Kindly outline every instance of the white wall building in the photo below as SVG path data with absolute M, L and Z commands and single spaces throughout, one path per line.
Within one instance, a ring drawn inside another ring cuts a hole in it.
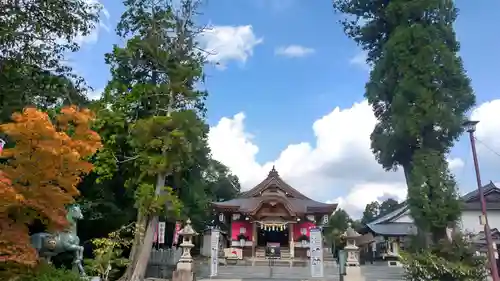
M 415 234 L 416 229 L 408 207 L 403 201 L 399 208 L 374 220 L 366 225 L 366 232 L 374 237 L 375 244 L 381 246 L 382 250 L 376 250 L 387 256 L 397 256 L 401 245 L 401 241 L 404 241 L 407 236 Z M 484 230 L 484 226 L 480 222 L 480 217 L 482 213 L 478 191 L 476 190 L 462 196 L 463 204 L 462 216 L 459 225 L 464 233 L 473 234 L 478 234 Z M 484 194 L 487 208 L 488 220 L 490 227 L 495 235 L 496 244 L 500 244 L 500 209 L 500 190 L 491 182 L 483 187 Z M 476 238 L 480 236 L 476 235 Z
M 462 197 L 464 204 L 464 208 L 462 212 L 461 225 L 461 229 L 465 232 L 474 233 L 478 233 L 484 230 L 484 226 L 480 224 L 480 217 L 482 213 L 478 191 L 475 190 Z M 489 225 L 491 229 L 500 229 L 500 189 L 491 182 L 483 187 L 484 195 L 486 203 L 487 213 Z
M 463 207 L 461 219 L 459 223 L 460 228 L 466 233 L 472 233 L 476 234 L 484 230 L 484 226 L 480 222 L 480 217 L 482 213 L 478 191 L 476 190 L 470 192 L 462 197 L 463 202 Z M 483 190 L 487 209 L 488 221 L 491 229 L 500 229 L 500 189 L 491 182 L 483 187 Z M 366 225 L 370 228 L 383 225 L 387 228 L 393 228 L 397 225 L 402 225 L 413 224 L 413 220 L 410 215 L 410 211 L 406 205 L 402 205 L 400 208 Z

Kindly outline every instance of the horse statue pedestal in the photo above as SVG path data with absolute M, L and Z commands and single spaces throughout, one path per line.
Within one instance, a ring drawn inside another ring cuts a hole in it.
M 41 259 L 45 259 L 50 265 L 51 261 L 51 258 L 63 252 L 74 252 L 73 266 L 74 270 L 78 271 L 81 276 L 86 276 L 84 268 L 82 263 L 83 259 L 83 252 L 84 248 L 80 245 L 80 240 L 77 234 L 77 225 L 76 221 L 83 219 L 83 215 L 79 206 L 75 204 L 68 206 L 68 208 L 66 217 L 69 223 L 68 228 L 63 231 L 52 234 L 48 233 L 36 233 L 31 236 L 31 242 L 33 246 L 37 251 Z

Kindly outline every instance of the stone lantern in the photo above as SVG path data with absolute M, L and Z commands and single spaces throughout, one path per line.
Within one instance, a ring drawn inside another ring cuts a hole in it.
M 345 237 L 346 241 L 346 245 L 343 250 L 345 250 L 347 255 L 346 262 L 346 266 L 359 266 L 359 249 L 357 245 L 356 244 L 356 239 L 361 235 L 355 231 L 351 226 L 351 224 L 350 223 L 346 231 L 343 236 Z
M 188 219 L 183 229 L 180 230 L 178 234 L 182 236 L 182 243 L 179 245 L 182 249 L 182 254 L 177 265 L 177 269 L 173 272 L 172 281 L 193 281 L 193 260 L 190 252 L 194 245 L 192 242 L 193 237 L 198 234 L 192 227 L 190 218 Z

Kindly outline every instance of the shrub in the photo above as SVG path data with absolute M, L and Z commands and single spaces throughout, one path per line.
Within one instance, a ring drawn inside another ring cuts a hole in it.
M 93 251 L 94 258 L 85 260 L 86 267 L 89 272 L 100 277 L 104 281 L 108 280 L 119 272 L 119 269 L 128 265 L 129 261 L 127 258 L 123 258 L 123 248 L 131 247 L 132 240 L 125 237 L 127 233 L 135 231 L 132 223 L 122 227 L 118 230 L 110 233 L 107 238 L 96 238 L 91 240 L 94 248 Z
M 474 251 L 471 246 L 467 244 L 461 236 L 455 236 L 453 241 L 443 240 L 438 244 L 427 249 L 416 252 L 406 252 L 401 255 L 401 260 L 404 266 L 406 280 L 411 281 L 474 281 L 485 280 L 487 273 L 485 263 L 485 259 L 474 255 Z
M 81 276 L 76 272 L 71 271 L 66 269 L 58 269 L 51 265 L 45 264 L 41 264 L 30 271 L 19 279 L 17 280 L 22 281 L 82 281 Z

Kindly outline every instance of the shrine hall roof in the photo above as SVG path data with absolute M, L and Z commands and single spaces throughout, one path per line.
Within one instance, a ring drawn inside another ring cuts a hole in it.
M 233 209 L 245 213 L 249 213 L 254 211 L 259 207 L 261 203 L 267 199 L 275 198 L 283 200 L 290 208 L 293 212 L 300 213 L 333 213 L 337 207 L 337 204 L 330 204 L 318 202 L 307 197 L 281 179 L 274 167 L 268 174 L 267 178 L 250 190 L 245 192 L 238 198 L 222 202 L 213 202 L 212 205 L 217 208 L 222 209 Z M 267 190 L 275 188 L 273 189 L 279 189 L 284 195 L 279 196 L 271 195 L 271 197 L 262 194 Z
M 293 211 L 299 213 L 306 213 L 321 212 L 332 213 L 336 208 L 338 204 L 330 204 L 318 202 L 310 199 L 285 198 Z M 264 198 L 260 197 L 254 197 L 252 198 L 238 198 L 230 200 L 223 202 L 217 202 L 211 203 L 215 206 L 221 208 L 236 208 L 240 211 L 244 213 L 252 212 L 257 208 Z

